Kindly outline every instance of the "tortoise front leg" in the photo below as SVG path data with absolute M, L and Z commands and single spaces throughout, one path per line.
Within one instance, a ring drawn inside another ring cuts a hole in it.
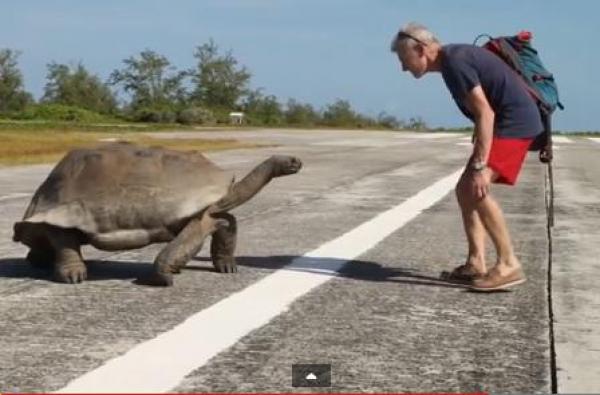
M 138 279 L 138 282 L 142 284 L 160 286 L 171 286 L 173 283 L 173 273 L 177 273 L 189 260 L 199 252 L 206 237 L 215 231 L 218 226 L 221 225 L 220 221 L 212 217 L 207 209 L 202 214 L 195 218 L 192 218 L 188 223 L 171 242 L 168 243 L 158 255 L 154 263 L 154 273 L 150 276 Z
M 48 231 L 48 239 L 54 251 L 55 256 L 54 269 L 54 276 L 56 281 L 68 283 L 78 283 L 84 281 L 87 277 L 87 270 L 82 258 L 80 249 L 81 245 L 78 234 L 72 231 L 56 228 Z
M 210 251 L 213 265 L 218 272 L 225 273 L 233 273 L 237 272 L 237 266 L 235 261 L 234 252 L 236 247 L 237 231 L 237 227 L 236 218 L 232 215 L 228 213 L 221 213 L 216 215 L 220 218 L 226 219 L 229 222 L 227 226 L 220 227 L 212 235 L 211 247 Z

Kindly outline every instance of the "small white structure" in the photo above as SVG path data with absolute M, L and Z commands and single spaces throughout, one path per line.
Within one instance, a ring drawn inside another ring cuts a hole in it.
M 245 114 L 242 112 L 230 112 L 229 114 L 230 122 L 233 124 L 239 125 L 243 124 Z

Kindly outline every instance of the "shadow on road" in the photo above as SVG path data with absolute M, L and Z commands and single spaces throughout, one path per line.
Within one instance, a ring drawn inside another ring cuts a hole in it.
M 236 258 L 237 265 L 241 266 L 272 270 L 281 269 L 318 274 L 364 281 L 383 282 L 393 282 L 406 284 L 458 288 L 464 288 L 464 286 L 447 282 L 438 277 L 424 275 L 419 273 L 418 270 L 408 268 L 386 267 L 378 263 L 358 260 L 349 261 L 340 269 L 336 271 L 327 268 L 338 267 L 343 261 L 338 259 L 292 256 L 271 256 L 259 257 L 241 256 Z M 205 267 L 188 267 L 188 270 L 213 270 Z M 197 257 L 193 260 L 209 262 L 211 258 Z
M 87 260 L 86 263 L 88 270 L 88 281 L 96 281 L 118 279 L 134 279 L 139 276 L 150 274 L 153 269 L 152 263 L 144 262 L 119 261 L 107 260 Z M 0 278 L 27 278 L 52 281 L 52 268 L 40 268 L 32 266 L 23 258 L 5 258 L 0 260 Z
M 463 286 L 447 282 L 437 277 L 420 274 L 417 270 L 408 268 L 386 267 L 378 263 L 356 260 L 347 262 L 338 259 L 292 256 L 242 256 L 236 258 L 237 264 L 242 267 L 267 270 L 271 271 L 281 269 L 340 278 L 347 278 L 360 281 L 389 282 L 404 284 L 442 287 L 463 288 Z M 86 260 L 88 271 L 88 281 L 96 281 L 120 279 L 127 280 L 151 274 L 153 270 L 153 264 L 148 262 L 116 261 L 112 260 Z M 0 262 L 0 278 L 26 278 L 52 281 L 52 268 L 38 268 L 31 265 L 23 258 L 2 258 Z M 193 262 L 204 262 L 210 264 L 210 258 L 204 257 L 195 257 L 184 270 L 195 271 L 214 271 L 213 266 L 195 266 Z

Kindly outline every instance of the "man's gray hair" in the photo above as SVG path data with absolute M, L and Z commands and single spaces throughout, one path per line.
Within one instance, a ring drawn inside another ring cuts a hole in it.
M 419 44 L 423 45 L 434 44 L 441 45 L 439 41 L 432 32 L 431 32 L 424 26 L 415 22 L 411 22 L 400 29 L 400 31 L 394 36 L 390 48 L 392 52 L 397 52 L 401 49 L 408 48 L 413 48 Z

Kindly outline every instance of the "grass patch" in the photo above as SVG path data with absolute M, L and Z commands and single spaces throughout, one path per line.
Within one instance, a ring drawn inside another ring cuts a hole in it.
M 50 131 L 73 132 L 144 132 L 174 130 L 190 130 L 190 126 L 185 126 L 177 124 L 158 124 L 123 122 L 82 123 L 81 122 L 63 121 L 27 120 L 0 119 L 0 131 L 14 132 L 18 131 L 27 132 L 46 132 Z
M 70 130 L 4 130 L 0 128 L 0 166 L 20 165 L 55 162 L 61 158 L 65 153 L 74 148 L 92 147 L 106 142 L 119 140 L 132 142 L 146 146 L 160 146 L 178 150 L 214 151 L 241 148 L 251 148 L 265 145 L 250 144 L 231 139 L 173 139 L 154 138 L 138 132 L 93 132 Z

